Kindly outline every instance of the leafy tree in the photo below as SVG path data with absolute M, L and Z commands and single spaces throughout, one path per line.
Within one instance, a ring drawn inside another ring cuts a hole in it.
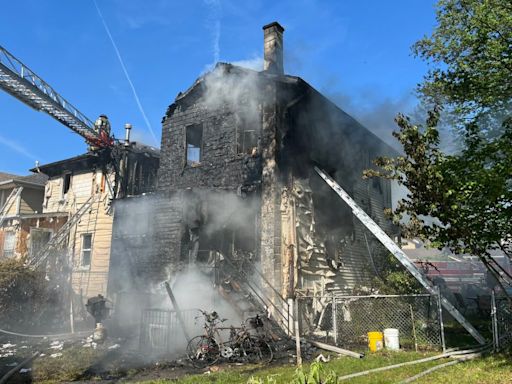
M 440 248 L 447 246 L 455 253 L 467 253 L 478 256 L 494 277 L 512 281 L 512 277 L 488 255 L 490 250 L 499 248 L 510 258 L 512 254 L 512 46 L 512 3 L 508 0 L 439 0 L 437 7 L 437 24 L 431 36 L 426 36 L 412 47 L 415 54 L 431 63 L 431 68 L 419 88 L 420 94 L 426 103 L 434 106 L 429 113 L 425 126 L 414 125 L 404 114 L 395 118 L 400 130 L 394 134 L 402 146 L 404 155 L 394 158 L 378 158 L 375 163 L 380 169 L 365 171 L 365 177 L 380 176 L 395 180 L 408 189 L 407 198 L 400 201 L 392 217 L 396 223 L 407 217 L 406 234 L 418 236 Z M 463 141 L 460 150 L 454 154 L 445 154 L 440 148 L 439 123 L 441 111 L 451 114 L 453 123 Z
M 478 256 L 494 275 L 507 272 L 488 255 L 490 250 L 498 248 L 511 257 L 512 183 L 512 121 L 508 120 L 504 127 L 505 133 L 492 140 L 471 139 L 461 153 L 454 155 L 447 155 L 439 150 L 439 134 L 437 129 L 438 111 L 432 111 L 425 127 L 414 125 L 406 116 L 400 115 L 395 119 L 400 128 L 395 134 L 404 149 L 404 155 L 396 158 L 380 158 L 375 161 L 381 170 L 368 170 L 364 173 L 367 177 L 380 176 L 395 180 L 408 189 L 408 196 L 399 202 L 392 218 L 397 224 L 407 217 L 407 222 L 403 227 L 407 235 L 419 237 L 440 248 L 447 246 L 455 253 L 468 253 Z
M 436 104 L 442 104 L 455 118 L 455 124 L 464 132 L 469 123 L 478 123 L 480 131 L 487 130 L 491 132 L 500 127 L 501 123 L 510 113 L 512 94 L 512 2 L 508 0 L 439 0 L 437 7 L 437 25 L 431 36 L 426 36 L 413 46 L 414 53 L 431 64 L 431 69 L 419 89 L 425 99 Z

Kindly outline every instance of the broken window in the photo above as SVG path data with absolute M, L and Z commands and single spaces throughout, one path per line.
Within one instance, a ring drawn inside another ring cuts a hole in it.
M 202 124 L 194 124 L 186 127 L 186 151 L 187 165 L 193 166 L 199 164 L 201 160 L 201 156 L 202 138 L 203 129 Z
M 30 228 L 30 249 L 32 258 L 35 258 L 49 241 L 52 234 L 51 230 L 40 229 L 34 228 Z
M 71 173 L 65 173 L 63 177 L 62 196 L 63 197 L 67 194 L 70 188 L 71 184 Z
M 258 131 L 254 124 L 249 124 L 248 119 L 242 116 L 237 116 L 237 153 L 252 154 L 257 147 L 258 135 Z
M 14 256 L 15 244 L 15 232 L 13 231 L 5 231 L 4 235 L 3 256 L 7 258 L 11 258 Z
M 82 237 L 81 259 L 81 266 L 84 267 L 90 267 L 91 262 L 92 246 L 92 234 L 83 234 Z

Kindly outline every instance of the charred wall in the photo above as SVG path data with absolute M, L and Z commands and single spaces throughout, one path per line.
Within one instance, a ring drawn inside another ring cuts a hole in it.
M 323 96 L 303 82 L 299 81 L 294 103 L 287 109 L 285 117 L 286 127 L 282 135 L 282 149 L 279 156 L 280 164 L 287 169 L 295 181 L 290 187 L 301 207 L 307 206 L 306 210 L 297 208 L 297 221 L 299 249 L 299 262 L 302 273 L 302 288 L 317 290 L 332 289 L 350 291 L 357 287 L 370 287 L 374 276 L 378 275 L 383 249 L 370 233 L 358 222 L 348 207 L 312 169 L 315 164 L 330 174 L 356 201 L 371 217 L 389 233 L 393 232 L 392 224 L 384 217 L 384 208 L 391 207 L 390 185 L 388 181 L 362 179 L 362 171 L 373 166 L 372 160 L 379 156 L 390 155 L 392 150 L 369 131 Z

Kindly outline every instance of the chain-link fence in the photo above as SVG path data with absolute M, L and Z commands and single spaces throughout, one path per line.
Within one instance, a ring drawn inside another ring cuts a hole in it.
M 140 350 L 145 353 L 155 355 L 160 355 L 181 350 L 186 344 L 186 340 L 181 326 L 174 310 L 151 309 L 144 309 L 142 313 L 139 344 L 140 342 Z M 194 318 L 197 314 L 197 310 L 185 310 L 180 312 L 186 326 L 189 333 L 195 324 Z
M 423 295 L 390 295 L 301 297 L 298 299 L 301 333 L 306 337 L 317 339 L 332 343 L 341 347 L 356 349 L 367 345 L 367 332 L 382 331 L 387 328 L 394 328 L 399 330 L 400 348 L 419 349 L 444 348 L 443 326 L 439 308 L 439 297 L 435 295 L 421 294 Z
M 512 306 L 506 297 L 498 295 L 496 295 L 492 292 L 492 304 L 491 312 L 494 348 L 497 350 L 512 347 Z

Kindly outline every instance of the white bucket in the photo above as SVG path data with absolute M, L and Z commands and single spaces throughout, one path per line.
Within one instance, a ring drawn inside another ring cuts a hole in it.
M 386 329 L 385 328 L 383 332 L 384 336 L 384 342 L 386 349 L 391 350 L 399 350 L 399 333 L 398 329 L 390 328 Z

